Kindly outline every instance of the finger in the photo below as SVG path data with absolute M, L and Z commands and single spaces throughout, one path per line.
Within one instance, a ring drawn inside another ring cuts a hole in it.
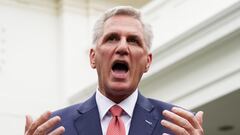
M 203 124 L 203 116 L 204 112 L 203 111 L 199 111 L 198 113 L 197 111 L 196 118 L 197 120 L 202 127 Z
M 25 134 L 27 131 L 30 127 L 33 121 L 32 117 L 30 115 L 26 115 L 25 119 L 26 117 L 25 130 Z
M 48 120 L 51 114 L 51 113 L 52 112 L 48 111 L 44 113 L 37 119 L 37 120 L 32 123 L 28 131 L 26 132 L 30 135 L 32 135 L 38 127 L 39 126 Z
M 183 128 L 173 123 L 166 120 L 161 120 L 161 124 L 165 127 L 169 129 L 175 134 L 180 135 L 178 134 L 183 135 L 189 135 L 189 133 Z
M 40 134 L 46 134 L 49 130 L 50 132 L 50 128 L 51 130 L 56 124 L 60 122 L 61 118 L 58 116 L 56 116 L 52 118 L 47 121 L 38 127 L 37 128 L 34 133 L 35 134 L 39 135 Z
M 185 129 L 190 132 L 193 132 L 194 129 L 190 122 L 185 119 L 181 117 L 174 113 L 167 110 L 164 110 L 163 113 L 163 115 L 173 123 L 180 127 Z
M 181 108 L 175 107 L 173 107 L 172 110 L 173 112 L 181 117 L 182 117 L 190 122 L 193 127 L 197 129 L 201 127 L 199 123 L 193 113 L 190 112 Z
M 61 135 L 65 132 L 65 128 L 62 126 L 60 127 L 59 127 L 47 135 Z

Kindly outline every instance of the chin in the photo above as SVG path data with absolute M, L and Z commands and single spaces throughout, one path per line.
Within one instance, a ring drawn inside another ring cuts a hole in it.
M 121 83 L 115 83 L 113 84 L 108 88 L 112 89 L 110 90 L 117 93 L 115 94 L 119 93 L 120 94 L 130 94 L 137 88 L 134 89 L 132 86 L 131 88 L 129 84 Z

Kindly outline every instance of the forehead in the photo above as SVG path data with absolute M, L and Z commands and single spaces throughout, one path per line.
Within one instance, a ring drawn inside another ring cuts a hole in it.
M 140 21 L 132 17 L 124 15 L 119 15 L 109 18 L 104 24 L 104 28 L 103 35 L 110 33 L 118 33 L 129 34 L 133 34 L 139 36 L 141 38 L 143 38 L 143 29 L 142 25 Z

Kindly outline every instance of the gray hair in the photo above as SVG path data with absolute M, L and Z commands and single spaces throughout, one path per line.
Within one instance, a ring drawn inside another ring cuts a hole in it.
M 95 45 L 102 35 L 103 34 L 104 24 L 108 19 L 114 16 L 121 15 L 126 15 L 134 18 L 138 20 L 139 20 L 143 27 L 144 35 L 144 39 L 147 46 L 148 50 L 150 50 L 152 42 L 153 35 L 151 27 L 151 25 L 144 22 L 143 21 L 141 17 L 141 12 L 137 9 L 134 8 L 130 6 L 119 6 L 115 7 L 106 11 L 95 23 L 93 30 L 93 41 L 92 41 L 94 45 Z

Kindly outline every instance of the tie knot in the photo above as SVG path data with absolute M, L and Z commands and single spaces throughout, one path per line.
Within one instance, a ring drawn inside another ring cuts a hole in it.
M 117 105 L 115 105 L 111 107 L 110 110 L 111 114 L 115 117 L 115 116 L 119 117 L 122 113 L 123 109 L 119 106 Z

